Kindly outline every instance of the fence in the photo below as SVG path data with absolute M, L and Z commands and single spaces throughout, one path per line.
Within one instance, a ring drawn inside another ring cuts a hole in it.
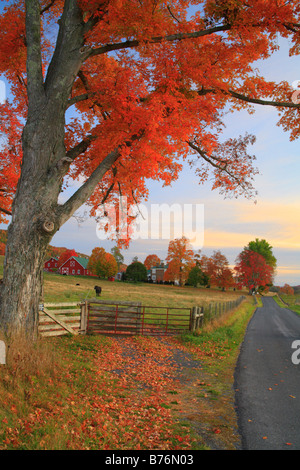
M 83 328 L 87 334 L 95 334 L 100 333 L 111 334 L 115 334 L 163 336 L 170 335 L 175 333 L 189 330 L 191 318 L 191 308 L 177 308 L 150 306 L 142 306 L 141 303 L 97 300 L 92 300 L 84 304 L 84 318 L 82 321 Z
M 93 299 L 79 303 L 48 303 L 40 306 L 39 317 L 39 332 L 41 336 L 59 336 L 69 334 L 107 334 L 130 335 L 165 336 L 182 333 L 186 331 L 194 331 L 202 326 L 204 322 L 208 322 L 230 310 L 236 308 L 246 298 L 242 296 L 233 301 L 211 304 L 206 306 L 189 308 L 185 307 L 143 306 L 138 302 L 113 301 Z
M 85 303 L 83 324 L 86 325 L 84 329 L 86 334 L 104 334 L 140 334 L 141 318 L 141 304 L 137 302 L 95 300 L 91 300 Z
M 60 336 L 68 334 L 78 334 L 81 330 L 81 326 L 82 310 L 78 303 L 48 303 L 40 305 L 39 314 L 39 322 L 38 331 L 41 336 Z
M 199 328 L 205 323 L 207 323 L 220 316 L 227 312 L 228 312 L 239 306 L 246 297 L 244 296 L 240 296 L 235 300 L 224 302 L 220 302 L 210 303 L 204 306 L 200 307 L 193 307 L 192 311 L 191 322 L 191 331 L 194 331 Z

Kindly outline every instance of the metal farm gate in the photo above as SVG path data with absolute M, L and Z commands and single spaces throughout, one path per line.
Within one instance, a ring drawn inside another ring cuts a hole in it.
M 87 334 L 102 334 L 135 335 L 166 336 L 190 330 L 192 309 L 188 308 L 142 306 L 141 303 L 135 302 L 100 300 L 91 300 L 85 303 L 84 311 L 84 328 Z

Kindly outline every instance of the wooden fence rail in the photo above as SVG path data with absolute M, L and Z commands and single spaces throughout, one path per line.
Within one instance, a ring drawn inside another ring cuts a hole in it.
M 184 331 L 194 331 L 200 328 L 205 323 L 224 313 L 237 307 L 246 297 L 241 296 L 233 301 L 211 304 L 205 307 L 196 306 L 192 308 L 156 307 L 146 307 L 137 302 L 116 301 L 93 299 L 79 303 L 47 303 L 40 305 L 39 314 L 39 325 L 38 329 L 41 336 L 60 336 L 68 334 L 117 334 L 156 335 L 179 334 Z
M 53 336 L 60 336 L 68 334 L 78 335 L 81 331 L 81 325 L 82 309 L 78 303 L 46 303 L 41 305 L 40 304 L 39 315 L 39 323 L 38 330 L 40 335 L 48 337 Z
M 85 317 L 82 322 L 86 334 L 99 334 L 103 333 L 114 334 L 139 334 L 141 327 L 141 302 L 116 301 L 92 299 L 84 305 L 84 313 Z

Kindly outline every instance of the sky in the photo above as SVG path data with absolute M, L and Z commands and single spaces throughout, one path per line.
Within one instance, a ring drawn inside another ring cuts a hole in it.
M 193 248 L 208 256 L 212 255 L 214 250 L 220 250 L 227 258 L 230 265 L 234 266 L 236 258 L 246 245 L 255 238 L 266 239 L 273 248 L 273 253 L 277 260 L 277 271 L 274 285 L 300 285 L 300 194 L 299 187 L 300 165 L 300 148 L 299 141 L 290 142 L 288 133 L 276 125 L 279 119 L 276 109 L 272 107 L 255 105 L 255 114 L 249 114 L 245 111 L 228 114 L 224 121 L 226 125 L 225 138 L 234 137 L 248 133 L 256 135 L 256 143 L 249 148 L 250 153 L 256 155 L 256 164 L 260 173 L 255 177 L 254 186 L 258 192 L 257 203 L 243 198 L 235 199 L 226 199 L 216 191 L 211 191 L 211 181 L 200 185 L 193 169 L 185 164 L 178 180 L 168 187 L 163 187 L 157 182 L 149 181 L 149 198 L 147 203 L 143 204 L 141 211 L 151 216 L 151 222 L 156 229 L 159 222 L 155 208 L 164 204 L 178 209 L 174 216 L 175 223 L 183 214 L 185 221 L 190 222 L 190 207 L 198 211 L 197 237 L 194 229 L 188 223 L 191 233 L 176 232 L 176 237 L 184 235 L 191 239 Z M 72 217 L 55 235 L 51 242 L 53 246 L 72 248 L 81 253 L 90 255 L 94 247 L 101 246 L 108 252 L 116 243 L 99 236 L 99 227 L 94 219 L 87 217 L 81 222 Z M 281 81 L 285 80 L 291 84 L 300 78 L 299 58 L 288 55 L 289 43 L 285 40 L 280 40 L 280 51 L 274 53 L 271 58 L 256 64 L 267 80 Z M 164 228 L 168 222 L 164 216 L 160 226 L 162 233 L 159 238 L 154 230 L 147 239 L 141 227 L 137 227 L 136 239 L 132 241 L 128 249 L 122 251 L 126 264 L 130 264 L 136 255 L 142 263 L 148 254 L 157 254 L 162 261 L 166 258 L 170 236 Z M 68 191 L 76 190 L 75 182 Z M 84 205 L 78 214 L 83 214 L 85 210 Z

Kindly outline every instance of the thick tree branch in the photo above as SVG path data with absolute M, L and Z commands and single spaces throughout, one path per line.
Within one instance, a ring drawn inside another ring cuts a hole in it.
M 279 107 L 292 108 L 300 108 L 300 105 L 292 102 L 287 102 L 275 101 L 252 98 L 251 98 L 243 94 L 236 92 L 232 90 L 228 90 L 228 92 L 224 91 L 222 91 L 222 93 L 231 95 L 233 97 L 246 102 L 267 106 Z
M 76 96 L 70 99 L 69 100 L 67 106 L 68 108 L 75 104 L 79 102 L 84 101 L 94 96 L 96 94 L 94 93 L 83 93 L 83 94 Z
M 85 74 L 84 74 L 81 69 L 78 73 L 78 76 L 82 82 L 83 85 L 86 91 L 87 99 L 95 95 L 95 93 L 90 91 L 90 86 L 88 82 L 88 80 Z M 108 112 L 104 111 L 103 106 L 98 101 L 94 101 L 91 107 L 94 111 L 94 107 L 97 106 L 99 107 L 101 113 L 104 120 L 107 120 L 109 116 Z M 78 101 L 83 101 L 84 99 L 80 100 L 78 96 Z M 80 96 L 84 96 L 86 94 L 84 94 Z
M 77 0 L 65 0 L 64 5 L 63 13 L 59 21 L 59 30 L 57 38 L 56 45 L 47 73 L 45 83 L 45 87 L 48 97 L 53 91 L 53 96 L 59 98 L 60 102 L 65 101 L 66 107 L 74 81 L 83 62 L 87 56 L 86 50 L 84 47 L 84 23 L 81 9 L 79 8 Z M 90 47 L 87 51 L 90 52 Z
M 90 145 L 92 141 L 96 140 L 97 136 L 91 134 L 87 136 L 84 139 L 74 147 L 67 152 L 66 155 L 67 158 L 73 161 L 76 157 L 85 152 Z
M 118 147 L 107 156 L 98 166 L 93 172 L 86 182 L 70 197 L 68 201 L 59 208 L 58 221 L 60 226 L 68 220 L 76 211 L 80 206 L 88 200 L 94 191 L 97 185 L 101 180 L 105 174 L 112 166 L 116 162 L 120 155 L 120 148 Z
M 96 187 L 108 170 L 110 170 L 121 154 L 122 148 L 125 146 L 131 147 L 134 141 L 139 140 L 143 136 L 144 132 L 142 130 L 139 134 L 135 134 L 129 139 L 125 141 L 123 145 L 118 146 L 116 149 L 109 153 L 105 159 L 100 163 L 87 180 L 69 199 L 67 202 L 58 208 L 58 225 L 60 226 L 64 223 L 75 213 L 78 208 L 88 200 L 93 193 Z
M 287 102 L 267 100 L 262 99 L 258 98 L 252 98 L 244 94 L 237 92 L 233 90 L 211 89 L 205 89 L 203 88 L 197 91 L 199 96 L 204 96 L 209 93 L 216 94 L 220 92 L 225 95 L 229 95 L 239 100 L 254 104 L 257 104 L 265 106 L 282 107 L 289 108 L 293 108 L 300 109 L 300 104 L 296 104 L 292 102 Z
M 78 156 L 86 151 L 90 145 L 92 141 L 94 141 L 97 137 L 91 134 L 86 137 L 74 147 L 67 151 L 65 155 L 59 160 L 55 164 L 48 173 L 48 178 L 52 178 L 54 174 L 60 176 L 58 177 L 63 178 L 67 173 L 71 164 Z
M 40 20 L 40 6 L 38 0 L 25 0 L 26 10 L 26 32 L 27 54 L 27 90 L 29 103 L 29 107 L 33 105 L 32 103 L 35 102 L 44 95 L 43 78 L 42 68 L 41 45 Z

